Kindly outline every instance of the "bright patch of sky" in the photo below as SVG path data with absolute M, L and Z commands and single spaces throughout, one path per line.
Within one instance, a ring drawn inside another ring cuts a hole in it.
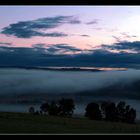
M 44 29 L 45 33 L 49 32 L 59 32 L 67 34 L 69 36 L 59 37 L 37 36 L 33 36 L 30 38 L 19 38 L 16 36 L 10 35 L 0 34 L 0 42 L 8 42 L 13 43 L 13 46 L 18 47 L 30 47 L 34 44 L 40 43 L 49 44 L 69 44 L 78 48 L 83 49 L 87 49 L 96 48 L 102 44 L 110 44 L 114 43 L 118 41 L 136 41 L 140 40 L 140 27 L 139 29 L 140 21 L 140 6 L 0 6 L 0 19 L 1 17 L 0 26 L 0 31 L 2 31 L 4 27 L 7 27 L 11 24 L 15 24 L 22 21 L 22 22 L 27 21 L 32 21 L 37 19 L 44 18 L 60 16 L 74 16 L 76 20 L 78 20 L 82 23 L 74 24 L 64 24 L 58 27 L 45 30 Z

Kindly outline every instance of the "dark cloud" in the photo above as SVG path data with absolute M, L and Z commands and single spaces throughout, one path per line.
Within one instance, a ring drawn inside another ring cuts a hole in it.
M 66 53 L 70 53 L 81 52 L 81 49 L 76 48 L 73 46 L 66 44 L 48 44 L 50 45 L 42 44 L 34 44 L 33 47 L 34 48 L 38 51 L 43 51 L 47 54 L 56 55 L 54 54 L 63 55 Z
M 75 59 L 75 61 L 79 62 L 81 65 L 86 66 L 93 66 L 110 67 L 108 66 L 113 67 L 127 67 L 138 66 L 140 69 L 140 55 L 138 54 L 122 52 L 118 53 L 114 53 L 104 49 L 100 49 L 98 50 L 94 50 L 92 53 L 88 54 L 78 54 Z
M 8 46 L 12 45 L 12 43 L 4 42 L 0 42 L 0 45 L 8 45 Z
M 39 43 L 37 44 L 33 44 L 32 47 L 35 48 L 45 48 L 46 46 L 47 45 L 43 43 Z
M 77 48 L 76 48 L 67 44 L 54 44 L 56 45 L 51 45 L 50 48 L 52 47 L 57 49 L 62 50 L 65 52 L 77 52 L 82 50 Z
M 52 37 L 64 37 L 69 35 L 61 32 L 53 32 L 51 33 L 46 33 L 45 36 Z
M 140 41 L 128 42 L 130 41 L 120 41 L 122 42 L 118 42 L 112 45 L 103 45 L 103 48 L 106 48 L 114 50 L 127 50 L 138 51 L 136 52 L 140 53 Z
M 0 66 L 89 66 L 110 67 L 139 67 L 140 69 L 140 53 L 136 53 L 136 54 L 121 51 L 121 50 L 128 49 L 134 49 L 138 51 L 140 50 L 140 44 L 139 40 L 134 42 L 121 42 L 110 45 L 101 45 L 103 46 L 99 48 L 101 49 L 91 50 L 85 50 L 89 52 L 90 53 L 86 53 L 82 50 L 68 44 L 45 44 L 41 43 L 32 45 L 32 48 L 18 47 L 10 47 L 0 46 Z M 120 52 L 121 53 L 115 53 L 108 50 L 112 50 L 110 49 L 120 50 Z
M 90 25 L 94 24 L 98 24 L 99 22 L 99 20 L 98 19 L 94 19 L 94 20 L 87 22 L 86 24 Z
M 131 35 L 127 32 L 121 32 L 123 33 L 119 33 L 125 38 L 129 38 L 138 37 L 135 35 Z
M 79 36 L 86 37 L 91 37 L 89 35 L 84 34 L 82 35 Z
M 115 42 L 121 42 L 125 40 L 129 40 L 131 38 L 136 38 L 138 36 L 134 35 L 131 35 L 127 32 L 122 32 L 122 34 L 121 32 L 119 36 L 113 36 L 115 35 L 111 36 L 117 41 Z
M 41 18 L 36 20 L 28 21 L 22 21 L 17 23 L 11 24 L 7 27 L 3 28 L 1 33 L 6 35 L 10 35 L 15 36 L 19 38 L 30 38 L 36 36 L 46 36 L 55 37 L 66 36 L 66 34 L 62 33 L 45 33 L 40 30 L 46 30 L 58 27 L 65 24 L 78 24 L 82 23 L 78 20 L 79 19 L 73 16 L 57 16 L 55 17 Z
M 28 30 L 25 31 L 25 29 L 23 32 L 19 33 L 20 32 L 16 32 L 14 33 L 13 31 L 13 35 L 19 38 L 29 38 L 37 36 L 44 37 L 64 37 L 69 35 L 61 32 L 59 32 L 45 33 L 31 30 L 26 31 Z
M 136 35 L 132 35 L 132 37 L 138 37 Z
M 8 53 L 13 51 L 13 49 L 11 47 L 3 45 L 4 46 L 0 45 L 0 54 L 4 53 Z
M 46 52 L 46 53 L 54 55 L 55 54 L 62 54 L 62 55 L 66 53 L 72 53 L 79 52 L 82 50 L 77 48 L 76 48 L 73 46 L 71 46 L 67 44 L 53 44 L 49 45 L 43 44 L 34 44 L 33 47 L 36 48 L 37 48 Z
M 121 42 L 121 37 L 118 37 L 113 35 L 112 37 L 114 38 L 116 42 Z

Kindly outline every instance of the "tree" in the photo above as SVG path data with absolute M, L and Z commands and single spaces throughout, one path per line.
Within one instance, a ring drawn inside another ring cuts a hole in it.
M 107 117 L 106 118 L 107 115 L 107 107 L 109 106 L 110 102 L 108 102 L 104 101 L 101 105 L 101 108 L 102 116 L 105 120 Z
M 43 103 L 40 107 L 42 114 L 43 112 L 46 113 L 49 111 L 49 107 L 50 107 L 48 103 L 46 102 L 47 103 Z
M 108 103 L 108 104 L 105 109 L 105 120 L 112 121 L 116 121 L 117 119 L 117 111 L 115 103 L 111 102 L 113 103 Z
M 34 112 L 34 115 L 40 115 L 40 114 L 38 110 Z
M 59 115 L 62 116 L 66 116 L 71 117 L 73 114 L 75 107 L 73 99 L 64 99 L 64 98 L 60 100 L 58 104 L 59 108 L 58 106 Z
M 35 111 L 34 107 L 30 107 L 29 109 L 29 113 L 34 114 L 35 112 Z
M 100 105 L 99 105 L 95 103 L 91 103 L 87 105 L 86 110 L 85 116 L 91 119 L 100 120 L 103 118 L 104 119 L 108 121 L 119 121 L 123 122 L 134 123 L 136 118 L 136 110 L 130 107 L 130 105 L 126 105 L 126 103 L 121 101 L 117 105 L 113 102 L 104 102 Z M 100 109 L 101 107 L 101 111 Z
M 59 108 L 57 104 L 55 103 L 57 102 L 52 101 L 50 105 L 49 106 L 48 111 L 49 115 L 57 116 L 59 112 Z
M 89 103 L 86 108 L 85 110 L 86 110 L 85 116 L 89 118 L 89 119 L 100 120 L 102 119 L 101 110 L 99 109 L 99 105 L 95 103 Z
M 130 109 L 130 105 L 127 105 L 125 109 L 125 121 L 128 122 L 129 122 L 129 114 L 131 107 Z
M 117 106 L 118 120 L 121 121 L 125 121 L 125 115 L 126 107 L 126 103 L 122 101 L 120 101 Z
M 41 112 L 48 113 L 50 115 L 58 116 L 58 115 L 62 116 L 66 116 L 70 117 L 74 114 L 73 113 L 75 107 L 74 102 L 72 99 L 63 99 L 65 98 L 61 99 L 57 104 L 55 101 L 52 101 L 50 104 L 46 102 L 47 103 L 42 104 L 40 108 L 41 110 Z
M 127 112 L 126 117 L 126 122 L 130 123 L 134 123 L 136 118 L 136 110 L 132 108 Z

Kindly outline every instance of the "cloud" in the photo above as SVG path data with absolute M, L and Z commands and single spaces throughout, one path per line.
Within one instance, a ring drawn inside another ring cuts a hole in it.
M 133 42 L 121 42 L 115 43 L 111 45 L 104 45 L 103 43 L 99 49 L 87 50 L 85 51 L 68 44 L 46 44 L 42 43 L 34 44 L 31 48 L 23 47 L 0 46 L 0 66 L 88 66 L 109 67 L 139 67 L 140 69 L 140 41 L 137 41 Z M 123 50 L 129 50 L 127 49 L 134 50 L 132 49 L 137 50 L 138 53 L 134 53 L 122 51 Z M 118 53 L 110 51 L 111 50 L 119 50 L 120 52 Z
M 30 38 L 36 36 L 44 36 L 55 37 L 66 36 L 66 34 L 62 33 L 47 33 L 40 31 L 43 30 L 47 30 L 55 28 L 61 26 L 65 24 L 79 24 L 81 23 L 79 19 L 78 21 L 78 18 L 73 16 L 55 16 L 57 17 L 52 17 L 42 18 L 34 20 L 28 21 L 21 21 L 10 25 L 2 29 L 2 34 L 15 36 L 19 38 Z
M 137 51 L 135 52 L 140 53 L 140 41 L 128 42 L 130 41 L 120 41 L 111 45 L 103 45 L 104 48 L 106 48 L 114 50 L 128 50 Z
M 96 27 L 92 29 L 96 30 L 100 31 L 98 30 L 103 30 L 103 28 L 99 27 L 96 28 Z
M 0 42 L 0 45 L 6 45 L 11 46 L 12 44 L 13 43 L 4 42 Z
M 53 37 L 65 37 L 69 35 L 61 32 L 51 32 L 53 33 L 48 33 L 44 34 L 44 36 Z
M 122 42 L 124 40 L 129 40 L 131 38 L 136 38 L 138 36 L 134 35 L 131 35 L 127 32 L 122 32 L 122 34 L 121 32 L 119 36 L 113 36 L 115 35 L 111 36 L 117 41 L 115 42 Z
M 98 24 L 99 22 L 99 20 L 97 19 L 95 19 L 86 23 L 87 25 Z
M 123 33 L 119 33 L 125 38 L 129 38 L 138 37 L 135 35 L 131 35 L 127 32 L 121 32 Z
M 64 65 L 67 63 L 72 63 L 67 61 L 68 59 L 73 57 L 72 54 L 74 54 L 78 52 L 80 53 L 81 50 L 70 45 L 66 44 L 45 44 L 42 43 L 38 44 L 34 44 L 31 48 L 25 47 L 18 47 L 0 46 L 0 66 L 33 66 L 50 65 L 60 65 L 60 63 L 63 63 Z
M 104 29 L 108 32 L 117 32 L 118 30 L 118 28 L 114 28 L 110 29 Z
M 118 37 L 113 35 L 112 37 L 114 38 L 116 42 L 121 42 L 121 37 Z
M 36 48 L 37 48 L 44 51 L 49 54 L 53 55 L 58 54 L 56 55 L 60 54 L 59 55 L 61 54 L 64 55 L 66 53 L 70 53 L 81 52 L 81 49 L 79 49 L 73 46 L 66 44 L 47 44 L 49 45 L 45 44 L 34 44 L 33 47 Z
M 116 28 L 111 28 L 113 29 L 109 28 L 98 27 L 94 27 L 93 29 L 98 31 L 102 31 L 100 30 L 107 32 L 111 32 L 112 33 L 118 31 L 118 29 Z
M 59 49 L 62 49 L 67 52 L 68 51 L 74 52 L 81 51 L 81 49 L 71 46 L 67 44 L 57 44 L 49 46 L 51 47 Z
M 135 66 L 140 68 L 140 55 L 138 54 L 122 52 L 118 53 L 114 53 L 105 49 L 101 49 L 97 50 L 93 50 L 93 52 L 89 54 L 79 54 L 76 56 L 75 61 L 79 62 L 81 65 L 92 66 L 107 67 L 111 66 L 109 67 L 128 67 Z
M 7 47 L 5 46 L 0 46 L 0 53 L 4 52 L 8 52 L 9 50 L 7 45 Z
M 29 38 L 37 36 L 44 37 L 65 37 L 69 35 L 61 32 L 57 32 L 45 33 L 37 31 L 29 30 L 25 30 L 21 32 L 16 32 L 14 33 L 13 31 L 13 35 L 19 38 Z
M 84 34 L 82 35 L 79 36 L 86 37 L 91 37 L 89 35 Z
M 33 44 L 32 47 L 35 48 L 45 48 L 46 46 L 47 45 L 43 43 L 39 43 L 37 44 Z

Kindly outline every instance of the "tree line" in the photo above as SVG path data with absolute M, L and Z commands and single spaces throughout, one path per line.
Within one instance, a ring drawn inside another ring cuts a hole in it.
M 117 104 L 116 104 L 113 102 L 108 102 L 96 103 L 92 102 L 87 105 L 85 109 L 85 117 L 86 117 L 92 120 L 101 120 L 117 122 L 121 122 L 134 123 L 136 118 L 136 110 L 129 105 L 122 101 L 121 101 Z M 29 110 L 30 113 L 37 115 L 44 115 L 57 116 L 72 117 L 74 112 L 75 106 L 74 100 L 69 98 L 62 98 L 62 99 L 56 102 L 57 101 L 51 101 L 50 103 L 46 102 L 42 104 L 41 103 L 40 109 L 39 111 L 35 111 L 34 107 L 30 107 Z
M 131 105 L 126 105 L 126 103 L 122 101 L 121 101 L 117 104 L 116 104 L 113 102 L 104 102 L 101 104 L 93 103 L 89 103 L 86 108 L 86 111 L 85 116 L 89 118 L 89 119 L 100 120 L 112 121 L 117 122 L 121 122 L 134 123 L 136 118 L 136 110 L 133 108 L 129 106 Z
M 73 113 L 74 113 L 75 105 L 73 99 L 65 99 L 63 98 L 57 102 L 53 101 L 50 103 L 46 102 L 41 105 L 40 107 L 40 111 L 35 111 L 34 107 L 30 107 L 29 110 L 30 113 L 38 115 L 39 114 L 44 114 L 54 116 L 61 116 L 72 117 Z

